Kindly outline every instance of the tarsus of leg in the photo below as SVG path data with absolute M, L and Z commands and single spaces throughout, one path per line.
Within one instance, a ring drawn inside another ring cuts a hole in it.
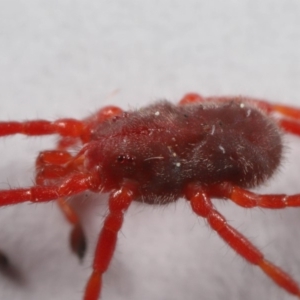
M 130 182 L 125 182 L 121 188 L 110 195 L 109 202 L 109 212 L 105 219 L 104 224 L 99 236 L 97 245 L 96 247 L 93 265 L 93 270 L 86 287 L 84 300 L 98 300 L 101 293 L 102 287 L 102 276 L 108 268 L 115 250 L 118 233 L 122 227 L 123 221 L 124 213 L 137 195 L 135 191 L 136 187 L 134 183 Z
M 235 229 L 229 225 L 224 217 L 216 210 L 212 204 L 208 194 L 197 185 L 189 185 L 186 189 L 186 198 L 190 201 L 193 211 L 199 216 L 205 218 L 212 229 L 216 231 L 221 238 L 237 253 L 244 258 L 250 263 L 257 266 L 278 285 L 290 293 L 299 297 L 300 299 L 300 290 L 298 284 L 293 280 L 291 276 L 267 260 L 265 258 L 262 252 L 257 249 L 250 241 Z

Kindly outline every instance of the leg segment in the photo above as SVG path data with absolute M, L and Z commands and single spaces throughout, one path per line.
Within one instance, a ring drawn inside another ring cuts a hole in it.
M 206 189 L 207 194 L 211 197 L 224 198 L 230 199 L 238 205 L 246 208 L 259 207 L 273 209 L 279 209 L 287 207 L 300 207 L 300 194 L 291 195 L 279 194 L 268 194 L 260 195 L 241 188 L 233 185 L 229 183 L 224 183 L 216 185 L 210 187 Z
M 57 199 L 63 197 L 68 197 L 82 192 L 88 190 L 97 190 L 99 184 L 98 179 L 90 174 L 80 173 L 75 173 L 58 185 L 46 186 L 35 186 L 27 188 L 4 190 L 0 190 L 0 206 L 9 205 L 30 201 L 31 202 L 46 202 Z
M 44 120 L 37 120 L 21 122 L 0 122 L 0 136 L 4 136 L 16 134 L 22 134 L 30 136 L 46 135 L 53 134 L 58 134 L 62 136 L 77 137 L 83 134 L 85 129 L 84 123 L 80 121 L 73 119 L 60 119 L 53 122 L 48 121 Z
M 134 184 L 130 182 L 125 182 L 122 188 L 111 195 L 109 201 L 109 212 L 105 219 L 103 227 L 100 233 L 96 248 L 93 266 L 93 271 L 87 284 L 85 292 L 84 300 L 97 300 L 100 295 L 102 287 L 102 276 L 106 271 L 110 263 L 116 247 L 118 233 L 122 226 L 124 213 L 128 208 L 130 204 L 137 195 L 135 191 L 136 189 Z
M 282 105 L 276 104 L 272 105 L 271 106 L 273 111 L 275 111 L 285 116 L 286 117 L 291 118 L 296 120 L 300 120 L 300 109 L 294 107 Z
M 300 135 L 300 120 L 299 118 L 299 122 L 291 120 L 292 119 L 288 119 L 282 118 L 284 119 L 280 119 L 279 122 L 280 127 L 286 131 L 287 132 L 296 135 Z
M 72 226 L 73 227 L 71 232 L 70 239 L 70 243 L 72 251 L 78 256 L 80 260 L 83 259 L 86 249 L 86 240 L 80 220 L 76 212 L 70 204 L 68 204 L 64 198 L 59 198 L 57 201 L 64 215 L 69 222 Z
M 267 260 L 266 260 L 264 256 L 249 240 L 228 224 L 226 220 L 213 206 L 210 199 L 205 190 L 196 185 L 189 185 L 186 190 L 186 197 L 191 203 L 193 211 L 198 215 L 206 219 L 208 223 L 231 248 L 250 263 L 257 266 L 278 285 L 290 293 L 299 297 L 300 299 L 300 289 L 296 282 L 285 272 Z
M 36 160 L 36 175 L 35 180 L 38 185 L 45 185 L 45 180 L 58 180 L 77 171 L 78 172 L 80 168 L 83 164 L 84 159 L 84 155 L 80 152 L 75 157 L 71 155 L 68 151 L 58 150 L 47 150 L 39 153 L 39 154 Z
M 70 153 L 66 151 L 54 150 L 47 150 L 42 152 L 38 155 L 38 156 L 36 160 L 36 166 L 37 168 L 42 167 L 46 165 L 63 165 L 67 163 L 73 159 L 73 157 Z
M 83 163 L 84 156 L 80 152 L 77 156 L 73 157 L 69 152 L 60 150 L 51 150 L 49 151 L 44 151 L 40 153 L 36 161 L 36 183 L 39 185 L 44 185 L 46 180 L 60 179 L 68 175 L 72 172 L 79 170 Z

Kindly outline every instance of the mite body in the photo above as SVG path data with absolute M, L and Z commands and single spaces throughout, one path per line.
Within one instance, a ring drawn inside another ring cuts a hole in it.
M 273 175 L 282 160 L 282 132 L 300 135 L 300 110 L 294 108 L 245 97 L 215 97 L 205 98 L 195 94 L 187 94 L 178 105 L 163 101 L 138 110 L 126 112 L 115 106 L 107 106 L 84 120 L 60 119 L 55 121 L 37 120 L 22 122 L 0 122 L 0 137 L 15 134 L 24 134 L 29 136 L 55 134 L 60 136 L 57 146 L 52 150 L 43 151 L 37 156 L 35 183 L 32 187 L 4 190 L 0 191 L 0 206 L 10 205 L 25 202 L 44 202 L 56 200 L 66 217 L 73 227 L 71 233 L 71 248 L 81 259 L 84 255 L 86 246 L 85 236 L 78 215 L 67 200 L 71 196 L 89 190 L 95 192 L 109 192 L 109 210 L 99 235 L 92 268 L 92 272 L 85 289 L 84 300 L 99 300 L 102 288 L 102 277 L 108 268 L 115 250 L 118 235 L 123 223 L 124 214 L 133 200 L 158 205 L 172 202 L 182 197 L 190 202 L 192 210 L 200 217 L 206 219 L 208 225 L 238 254 L 251 264 L 257 266 L 278 285 L 290 293 L 300 298 L 300 289 L 297 283 L 285 272 L 267 260 L 261 251 L 229 224 L 213 205 L 211 198 L 228 199 L 245 208 L 259 207 L 274 209 L 300 206 L 300 194 L 290 196 L 283 194 L 258 195 L 245 189 L 258 186 Z M 1 261 L 8 262 L 5 254 L 0 253 Z
M 177 106 L 166 101 L 157 103 L 141 110 L 126 113 L 99 126 L 92 135 L 93 142 L 85 154 L 88 168 L 98 168 L 105 191 L 120 188 L 124 178 L 138 182 L 138 190 L 140 196 L 137 200 L 149 203 L 165 203 L 174 201 L 183 196 L 184 187 L 189 183 L 196 182 L 206 185 L 228 182 L 244 187 L 252 187 L 258 185 L 273 174 L 281 159 L 282 145 L 280 132 L 276 123 L 260 111 L 244 103 L 240 100 L 215 105 L 211 104 L 207 105 L 196 104 L 181 106 Z

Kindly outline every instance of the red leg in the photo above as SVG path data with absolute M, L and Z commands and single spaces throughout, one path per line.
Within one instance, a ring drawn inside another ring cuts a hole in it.
M 208 223 L 230 247 L 250 263 L 257 266 L 278 285 L 290 293 L 299 297 L 300 297 L 300 289 L 296 282 L 285 272 L 267 260 L 266 260 L 264 256 L 250 241 L 235 229 L 228 224 L 226 220 L 213 206 L 210 199 L 205 190 L 196 185 L 189 185 L 186 190 L 186 198 L 190 200 L 193 211 L 198 215 L 206 219 Z
M 72 175 L 64 181 L 59 185 L 53 186 L 35 186 L 28 188 L 21 189 L 1 190 L 0 193 L 0 206 L 9 205 L 15 204 L 28 201 L 35 202 L 45 202 L 49 201 L 54 200 L 61 197 L 66 197 L 77 194 L 89 189 L 92 190 L 96 190 L 99 185 L 98 180 L 89 174 L 78 173 Z M 77 222 L 77 226 L 73 230 L 73 249 L 77 248 L 76 249 L 79 256 L 83 254 L 84 248 L 84 236 L 82 230 L 80 226 L 78 226 L 79 222 Z M 8 260 L 4 254 L 0 253 L 0 267 L 8 264 Z M 72 221 L 75 221 L 74 214 Z
M 289 118 L 296 119 L 296 120 L 300 120 L 300 109 L 294 107 L 277 104 L 273 104 L 275 105 L 272 105 L 272 110 L 277 112 Z
M 41 152 L 37 158 L 36 163 L 36 183 L 39 185 L 45 185 L 45 180 L 59 179 L 64 177 L 75 171 L 79 171 L 79 170 L 83 163 L 84 156 L 80 152 L 77 156 L 73 157 L 69 152 L 60 150 L 51 150 L 49 151 L 45 151 Z
M 283 118 L 284 119 L 279 120 L 279 123 L 281 127 L 282 128 L 287 132 L 296 135 L 300 135 L 300 119 L 299 122 L 298 122 L 291 120 Z
M 70 237 L 70 242 L 71 248 L 76 255 L 81 259 L 83 258 L 86 250 L 86 240 L 79 217 L 73 207 L 69 204 L 68 204 L 64 198 L 59 198 L 57 201 L 62 211 L 69 222 L 73 227 Z
M 82 165 L 82 161 L 81 156 L 77 157 L 73 157 L 70 153 L 66 151 L 56 150 L 51 150 L 49 151 L 44 151 L 40 153 L 36 161 L 37 174 L 36 175 L 36 183 L 39 185 L 44 185 L 48 180 L 59 179 L 68 175 L 72 172 L 77 171 L 79 166 Z M 76 255 L 81 259 L 82 259 L 85 253 L 86 247 L 86 241 L 82 226 L 80 222 L 79 218 L 76 212 L 69 203 L 68 204 L 64 198 L 59 198 L 57 202 L 64 215 L 73 228 L 72 229 L 70 237 L 70 242 L 71 248 Z
M 44 120 L 37 120 L 21 122 L 0 122 L 0 136 L 4 136 L 16 134 L 22 134 L 30 136 L 45 135 L 54 134 L 58 134 L 62 136 L 67 136 L 76 137 L 81 136 L 84 132 L 85 128 L 83 122 L 73 119 L 60 119 L 53 122 L 48 121 Z
M 104 224 L 99 236 L 98 243 L 96 247 L 95 256 L 93 264 L 93 271 L 87 284 L 85 292 L 84 300 L 97 300 L 101 294 L 102 284 L 102 276 L 108 268 L 115 250 L 118 232 L 119 232 L 123 223 L 123 217 L 124 213 L 128 208 L 130 204 L 136 196 L 135 188 L 135 184 L 129 182 L 125 182 L 121 189 L 115 192 L 110 196 L 109 203 L 109 213 L 106 217 Z
M 73 157 L 70 153 L 66 151 L 56 150 L 47 150 L 40 153 L 39 154 L 36 160 L 36 167 L 38 168 L 48 164 L 53 165 L 63 165 L 67 163 L 73 159 Z
M 300 194 L 291 195 L 279 194 L 270 194 L 260 195 L 241 188 L 233 185 L 229 183 L 224 183 L 222 184 L 216 185 L 209 187 L 206 191 L 210 197 L 226 198 L 231 200 L 240 206 L 247 208 L 258 207 L 273 209 L 279 209 L 287 207 L 296 207 L 300 206 Z
M 98 178 L 91 175 L 92 174 L 79 173 L 75 173 L 58 185 L 46 186 L 35 186 L 27 188 L 4 190 L 0 190 L 0 206 L 9 205 L 30 201 L 31 202 L 46 202 L 57 199 L 63 197 L 68 197 L 82 192 L 88 190 L 98 190 L 99 185 Z

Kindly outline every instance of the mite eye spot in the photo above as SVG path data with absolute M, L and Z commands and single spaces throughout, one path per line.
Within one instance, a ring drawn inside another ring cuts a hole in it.
M 119 155 L 117 158 L 117 162 L 120 163 L 124 163 L 126 158 L 125 157 L 124 155 Z

